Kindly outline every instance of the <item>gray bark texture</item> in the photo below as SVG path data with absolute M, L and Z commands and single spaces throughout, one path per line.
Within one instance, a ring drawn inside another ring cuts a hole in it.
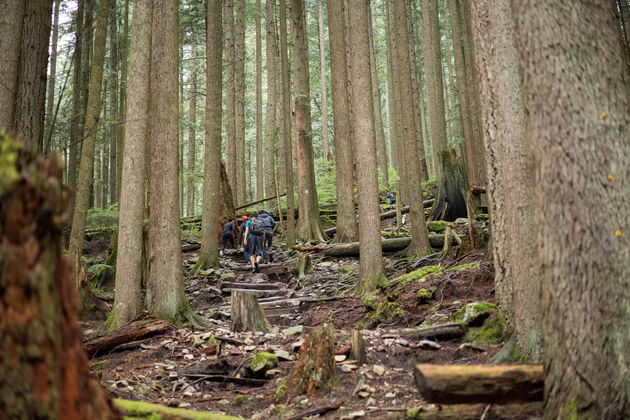
M 520 61 L 525 111 L 529 116 L 525 142 L 531 142 L 535 151 L 535 199 L 539 272 L 541 284 L 542 327 L 544 340 L 545 390 L 544 418 L 592 418 L 609 419 L 626 418 L 630 410 L 630 336 L 628 332 L 630 318 L 630 228 L 630 164 L 630 67 L 621 43 L 614 3 L 593 0 L 568 3 L 558 0 L 541 3 L 529 0 L 512 0 L 512 9 L 516 43 Z

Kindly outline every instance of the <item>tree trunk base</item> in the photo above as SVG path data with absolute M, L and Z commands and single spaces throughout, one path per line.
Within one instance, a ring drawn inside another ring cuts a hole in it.
M 270 328 L 270 324 L 266 318 L 264 312 L 260 306 L 255 295 L 250 293 L 235 290 L 231 292 L 231 330 L 237 332 L 254 331 L 269 332 Z

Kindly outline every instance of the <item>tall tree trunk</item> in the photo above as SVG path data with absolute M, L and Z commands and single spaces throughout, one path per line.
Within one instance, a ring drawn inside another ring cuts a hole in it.
M 19 62 L 17 86 L 17 92 L 13 125 L 15 132 L 23 135 L 27 145 L 36 147 L 37 151 L 43 151 L 45 110 L 46 102 L 46 82 L 49 45 L 52 15 L 52 0 L 30 0 L 25 2 L 24 20 L 19 55 Z
M 25 0 L 5 0 L 4 5 L 3 12 L 0 16 L 0 57 L 4 57 L 0 62 L 0 130 L 13 130 L 13 125 L 18 84 L 19 67 L 20 61 L 22 33 L 24 24 Z
M 105 391 L 91 375 L 87 356 L 82 345 L 82 331 L 77 321 L 76 298 L 68 263 L 63 256 L 60 240 L 65 214 L 61 173 L 54 161 L 42 162 L 30 151 L 23 151 L 13 140 L 3 136 L 0 140 L 0 149 L 3 153 L 0 172 L 16 174 L 15 179 L 7 178 L 3 180 L 0 204 L 0 284 L 0 332 L 3 355 L 0 364 L 2 375 L 2 391 L 0 395 L 0 413 L 6 419 L 39 418 L 82 418 L 121 419 Z
M 630 405 L 630 377 L 627 373 L 630 354 L 630 337 L 627 326 L 630 319 L 630 297 L 625 292 L 630 285 L 630 238 L 629 203 L 630 149 L 627 142 L 630 137 L 630 74 L 628 59 L 619 40 L 619 31 L 613 3 L 592 0 L 575 3 L 552 1 L 533 5 L 527 1 L 513 0 L 512 16 L 519 55 L 525 114 L 529 116 L 525 141 L 533 146 L 539 184 L 535 191 L 537 237 L 544 345 L 545 383 L 544 418 L 626 418 Z
M 181 321 L 182 315 L 188 308 L 184 290 L 181 257 L 180 228 L 178 206 L 178 153 L 177 149 L 178 127 L 178 61 L 179 41 L 178 2 L 174 0 L 154 0 L 154 9 L 160 13 L 153 13 L 152 30 L 152 46 L 149 114 L 151 118 L 149 126 L 149 143 L 150 161 L 149 166 L 150 216 L 149 227 L 147 285 L 147 308 L 151 314 L 161 319 L 172 321 Z
M 187 215 L 191 216 L 195 214 L 195 185 L 193 173 L 196 169 L 196 135 L 197 113 L 196 97 L 197 93 L 197 74 L 194 64 L 191 68 L 191 86 L 189 95 L 189 122 L 188 153 L 187 168 L 189 175 L 187 185 L 187 191 L 186 195 L 187 201 Z M 192 45 L 191 53 L 192 57 L 196 57 L 197 52 L 197 48 L 195 44 Z
M 184 165 L 184 128 L 182 123 L 184 114 L 184 83 L 183 74 L 184 76 L 183 63 L 184 54 L 183 47 L 184 47 L 183 40 L 183 32 L 180 35 L 180 48 L 179 55 L 180 59 L 179 72 L 179 105 L 178 109 L 179 113 L 178 135 L 179 143 L 178 164 L 179 176 L 179 195 L 180 217 L 184 217 L 185 212 Z
M 202 222 L 202 242 L 199 257 L 199 265 L 203 268 L 218 266 L 219 262 L 218 258 L 217 241 L 219 231 L 217 222 L 220 216 L 221 203 L 223 199 L 220 188 L 221 182 L 221 139 L 222 105 L 222 31 L 221 0 L 209 0 L 207 6 L 206 59 L 206 117 L 204 151 L 204 172 Z
M 412 67 L 410 63 L 409 34 L 407 11 L 404 0 L 395 0 L 393 6 L 394 24 L 396 48 L 394 49 L 395 61 L 399 70 L 399 81 L 398 85 L 399 97 L 402 113 L 402 124 L 400 128 L 400 134 L 403 138 L 403 148 L 404 158 L 401 162 L 405 169 L 406 178 L 402 179 L 408 189 L 411 225 L 411 232 L 413 240 L 409 250 L 411 255 L 426 255 L 432 250 L 428 240 L 428 233 L 424 216 L 422 185 L 419 152 L 417 140 L 418 136 L 413 103 L 412 75 L 411 71 Z
M 80 131 L 81 107 L 82 78 L 83 56 L 83 27 L 85 10 L 83 1 L 79 1 L 75 19 L 76 28 L 75 33 L 74 58 L 71 122 L 68 167 L 67 182 L 69 190 L 73 192 L 69 194 L 68 201 L 69 225 L 72 225 L 76 185 L 78 149 L 82 134 Z
M 342 243 L 356 241 L 358 237 L 358 228 L 355 217 L 355 212 L 353 178 L 353 157 L 350 133 L 350 124 L 348 104 L 348 69 L 346 52 L 346 30 L 344 20 L 344 13 L 343 2 L 328 0 L 329 32 L 329 37 L 331 57 L 331 72 L 333 111 L 334 137 L 336 157 L 335 161 L 337 182 L 337 228 L 335 240 Z
M 116 183 L 118 144 L 118 128 L 119 120 L 118 103 L 119 83 L 118 74 L 119 68 L 118 59 L 118 35 L 116 5 L 116 0 L 111 2 L 109 29 L 110 57 L 109 68 L 110 72 L 109 85 L 109 161 L 109 200 L 110 204 L 115 204 L 117 197 L 117 187 Z
M 234 12 L 233 0 L 223 0 L 224 13 L 223 11 L 225 47 L 224 51 L 226 94 L 225 102 L 226 110 L 225 114 L 226 148 L 226 168 L 229 182 L 232 189 L 233 201 L 238 203 L 237 196 L 237 151 L 235 133 L 235 75 Z
M 245 88 L 245 0 L 236 0 L 235 50 L 235 130 L 237 173 L 236 181 L 237 203 L 240 205 L 247 203 L 246 193 L 248 189 L 249 183 L 246 177 L 245 162 Z
M 391 6 L 384 2 L 384 9 L 386 32 L 387 60 L 387 89 L 389 141 L 390 149 L 390 159 L 395 170 L 400 171 L 398 154 L 397 133 L 397 110 L 395 96 L 396 89 L 394 81 L 394 70 L 392 56 L 393 49 L 392 42 L 392 32 L 390 23 L 391 11 Z
M 526 141 L 526 123 L 518 71 L 518 58 L 514 43 L 514 32 L 511 17 L 511 8 L 508 2 L 477 1 L 471 8 L 476 45 L 478 72 L 485 75 L 480 81 L 488 171 L 493 174 L 488 185 L 495 273 L 495 294 L 501 314 L 511 325 L 520 354 L 531 362 L 540 362 L 542 358 L 542 343 L 539 294 L 540 290 L 536 272 L 536 231 L 534 221 L 534 201 L 522 198 L 534 196 L 533 151 Z
M 380 85 L 378 76 L 373 31 L 373 22 L 370 2 L 369 17 L 369 27 L 370 68 L 372 83 L 372 92 L 374 115 L 376 143 L 377 145 L 379 167 L 381 174 L 381 183 L 385 188 L 389 189 L 388 167 L 386 144 L 382 119 Z
M 44 145 L 43 152 L 46 156 L 50 150 L 52 137 L 55 99 L 56 71 L 59 27 L 60 0 L 56 0 L 54 7 L 54 14 L 52 30 L 52 34 L 50 64 L 50 74 L 48 78 L 48 87 L 46 113 L 47 116 L 46 129 L 44 133 Z
M 262 47 L 261 24 L 261 0 L 256 0 L 256 12 L 255 16 L 256 32 L 256 165 L 255 188 L 255 195 L 256 201 L 264 199 L 264 184 L 263 153 L 263 134 L 262 111 Z
M 94 52 L 88 93 L 87 112 L 84 127 L 77 191 L 74 206 L 72 225 L 68 253 L 73 270 L 73 274 L 77 289 L 81 286 L 78 282 L 80 281 L 79 271 L 81 267 L 81 256 L 84 243 L 86 221 L 90 195 L 94 162 L 95 147 L 99 117 L 101 108 L 101 90 L 109 12 L 109 0 L 103 0 L 99 6 L 94 38 Z
M 105 190 L 103 187 L 103 180 L 102 173 L 105 168 L 104 155 L 104 145 L 97 145 L 94 159 L 95 171 L 93 183 L 94 183 L 94 193 L 95 197 L 94 208 L 102 208 L 104 203 L 106 203 Z
M 373 101 L 372 93 L 370 63 L 370 55 L 365 52 L 370 50 L 369 27 L 369 0 L 349 0 L 348 5 L 350 44 L 350 76 L 354 82 L 352 92 L 353 120 L 355 150 L 360 152 L 355 155 L 357 171 L 357 182 L 359 213 L 359 237 L 361 241 L 360 254 L 360 275 L 356 293 L 362 295 L 375 291 L 385 278 L 382 257 L 379 198 L 378 193 L 378 174 L 376 158 L 376 141 L 374 127 L 374 116 Z
M 118 122 L 119 120 L 117 139 L 118 139 L 116 161 L 116 202 L 119 202 L 121 191 L 121 183 L 123 163 L 124 145 L 125 131 L 126 123 L 125 119 L 127 107 L 127 82 L 129 54 L 129 0 L 125 0 L 125 9 L 123 21 L 123 38 L 119 48 L 121 60 L 121 69 L 120 90 L 119 99 L 120 97 Z
M 429 114 L 429 129 L 433 151 L 433 162 L 436 173 L 436 178 L 440 178 L 438 159 L 438 154 L 447 147 L 446 138 L 445 113 L 443 91 L 443 85 L 440 48 L 437 0 L 422 0 L 423 42 L 427 91 L 427 98 Z
M 324 28 L 323 1 L 319 0 L 318 9 L 319 46 L 320 54 L 320 74 L 321 96 L 321 120 L 322 142 L 322 154 L 324 160 L 330 160 L 331 156 L 329 148 L 328 127 L 327 116 L 328 118 L 327 95 L 326 57 L 325 51 Z
M 129 99 L 126 112 L 125 135 L 125 152 L 123 156 L 123 180 L 120 199 L 115 290 L 115 300 L 109 321 L 111 327 L 118 327 L 132 320 L 141 311 L 141 292 L 144 207 L 147 142 L 149 119 L 149 80 L 151 61 L 152 14 L 153 0 L 135 0 L 133 12 L 132 28 L 129 62 Z
M 271 0 L 266 0 L 266 50 L 267 72 L 267 98 L 264 147 L 265 194 L 268 198 L 276 195 L 275 180 L 275 164 L 274 153 L 275 149 L 276 127 L 276 66 L 277 47 L 275 25 L 275 12 L 273 4 Z
M 102 166 L 101 175 L 95 177 L 97 184 L 99 190 L 100 188 L 101 196 L 99 197 L 102 208 L 103 207 L 107 206 L 107 200 L 109 168 L 109 145 L 104 141 L 100 148 L 100 150 L 97 154 L 95 162 L 95 165 Z M 105 108 L 103 118 L 107 121 L 107 113 Z
M 287 246 L 291 246 L 296 240 L 295 218 L 294 188 L 293 171 L 293 155 L 292 150 L 293 146 L 291 130 L 290 80 L 290 71 L 288 59 L 287 32 L 286 24 L 287 20 L 286 15 L 286 0 L 279 0 L 280 40 L 281 73 L 282 83 L 282 90 L 283 130 L 284 136 L 282 144 L 284 145 L 284 160 L 285 182 L 287 201 L 287 211 L 286 242 Z
M 293 45 L 293 64 L 295 103 L 295 121 L 297 137 L 298 196 L 299 206 L 299 217 L 297 231 L 297 238 L 303 241 L 323 241 L 325 236 L 320 226 L 319 213 L 315 183 L 313 153 L 309 84 L 308 41 L 306 34 L 305 12 L 303 0 L 290 0 L 292 25 L 291 29 Z

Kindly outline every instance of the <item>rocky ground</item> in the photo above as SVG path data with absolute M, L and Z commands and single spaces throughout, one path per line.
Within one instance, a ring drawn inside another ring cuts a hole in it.
M 412 367 L 417 363 L 486 363 L 502 346 L 502 332 L 493 315 L 493 267 L 485 248 L 458 255 L 456 249 L 442 257 L 438 254 L 423 259 L 409 260 L 391 254 L 383 258 L 389 283 L 378 300 L 366 301 L 353 296 L 359 266 L 358 258 L 331 258 L 318 251 L 309 254 L 310 266 L 301 277 L 294 271 L 299 253 L 276 248 L 274 261 L 260 274 L 251 274 L 239 250 L 228 250 L 219 268 L 189 274 L 185 282 L 192 310 L 209 320 L 211 326 L 202 330 L 172 327 L 168 332 L 124 346 L 92 359 L 92 369 L 107 389 L 116 397 L 250 418 L 409 418 L 495 418 L 515 419 L 538 418 L 541 404 L 483 405 L 441 406 L 427 403 L 416 389 Z M 331 389 L 318 395 L 288 399 L 284 382 L 296 362 L 297 351 L 310 330 L 328 322 L 334 324 L 337 374 Z M 235 333 L 230 331 L 230 290 L 247 289 L 256 294 L 272 326 L 269 333 Z M 418 327 L 455 322 L 467 325 L 465 335 L 447 339 L 418 335 Z M 360 329 L 365 342 L 367 361 L 362 366 L 349 358 L 350 333 L 353 328 Z M 86 338 L 93 337 L 103 320 L 96 319 L 83 322 Z M 184 271 L 189 271 L 196 260 L 196 252 L 183 253 Z M 469 229 L 463 219 L 454 229 L 463 237 Z M 482 231 L 487 228 L 481 219 L 475 226 Z

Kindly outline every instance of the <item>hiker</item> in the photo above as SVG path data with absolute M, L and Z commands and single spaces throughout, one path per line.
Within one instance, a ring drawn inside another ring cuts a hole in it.
M 389 205 L 392 205 L 396 203 L 396 200 L 393 194 L 390 191 L 386 197 L 389 202 Z
M 264 234 L 264 230 L 262 221 L 254 211 L 250 216 L 250 219 L 247 221 L 244 236 L 244 241 L 243 245 L 246 246 L 249 254 L 249 259 L 252 266 L 252 273 L 256 273 L 260 272 L 259 267 L 259 262 L 261 262 L 262 254 L 263 253 L 262 238 Z
M 249 255 L 247 246 L 246 241 L 245 232 L 246 228 L 246 224 L 248 220 L 248 218 L 245 214 L 241 219 L 240 230 L 239 243 L 243 243 L 243 247 L 245 262 L 248 263 L 249 261 Z
M 272 250 L 272 245 L 273 235 L 276 223 L 272 216 L 268 214 L 268 212 L 264 210 L 260 210 L 260 215 L 258 216 L 263 222 L 263 226 L 264 232 L 262 244 L 263 246 L 263 260 L 273 261 Z
M 230 248 L 234 248 L 236 241 L 236 227 L 234 222 L 234 218 L 229 218 L 227 223 L 225 224 L 224 229 L 222 236 L 222 246 L 219 255 L 223 258 L 225 246 L 227 242 L 230 242 Z

